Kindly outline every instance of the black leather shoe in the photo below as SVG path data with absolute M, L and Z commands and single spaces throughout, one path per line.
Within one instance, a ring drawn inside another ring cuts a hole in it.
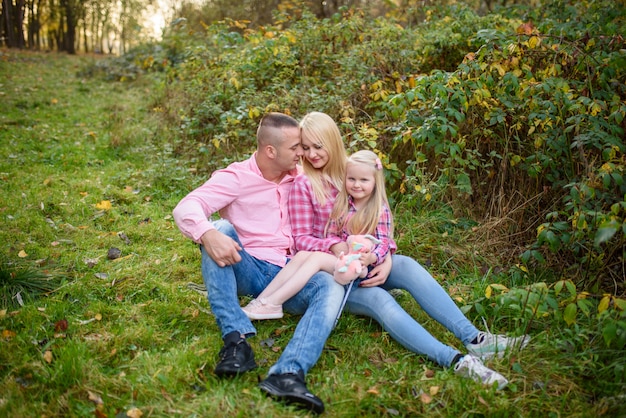
M 304 375 L 301 370 L 298 374 L 292 373 L 270 375 L 259 384 L 260 389 L 273 397 L 295 405 L 304 409 L 308 409 L 320 414 L 324 411 L 324 405 L 321 399 L 309 392 L 304 381 Z
M 215 369 L 216 376 L 224 376 L 241 374 L 257 367 L 252 349 L 244 337 L 243 339 L 239 332 L 235 331 L 228 334 L 224 337 L 224 347 L 220 350 L 219 355 L 220 359 Z

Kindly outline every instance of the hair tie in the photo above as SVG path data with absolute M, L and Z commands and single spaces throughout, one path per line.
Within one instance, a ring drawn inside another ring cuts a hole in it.
M 377 170 L 382 170 L 382 164 L 380 159 L 378 158 L 377 157 L 375 161 L 376 167 Z

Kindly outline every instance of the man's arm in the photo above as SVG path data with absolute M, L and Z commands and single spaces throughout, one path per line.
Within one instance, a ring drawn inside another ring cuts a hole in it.
M 238 183 L 237 176 L 230 172 L 219 170 L 206 183 L 191 192 L 181 200 L 174 210 L 173 215 L 175 222 L 183 234 L 195 242 L 202 244 L 211 258 L 221 267 L 232 264 L 240 260 L 238 252 L 242 249 L 239 244 L 231 238 L 216 230 L 209 218 L 213 213 L 217 212 L 237 199 Z

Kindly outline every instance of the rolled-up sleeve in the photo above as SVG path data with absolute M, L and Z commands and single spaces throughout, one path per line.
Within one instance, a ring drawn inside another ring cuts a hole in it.
M 238 177 L 231 172 L 217 171 L 210 179 L 201 186 L 191 192 L 180 201 L 173 211 L 173 215 L 175 222 L 182 233 L 195 242 L 200 243 L 201 237 L 209 230 L 215 228 L 209 219 L 213 214 L 219 211 L 234 201 L 238 198 L 238 191 L 240 190 Z

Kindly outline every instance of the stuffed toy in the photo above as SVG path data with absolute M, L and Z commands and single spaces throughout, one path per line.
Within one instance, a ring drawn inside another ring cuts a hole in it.
M 367 275 L 368 270 L 367 267 L 363 267 L 359 260 L 362 253 L 369 252 L 377 245 L 382 242 L 370 234 L 366 235 L 350 235 L 346 241 L 349 247 L 348 255 L 341 252 L 335 264 L 334 277 L 335 281 L 342 285 L 345 285 L 353 281 L 358 277 L 363 278 Z

